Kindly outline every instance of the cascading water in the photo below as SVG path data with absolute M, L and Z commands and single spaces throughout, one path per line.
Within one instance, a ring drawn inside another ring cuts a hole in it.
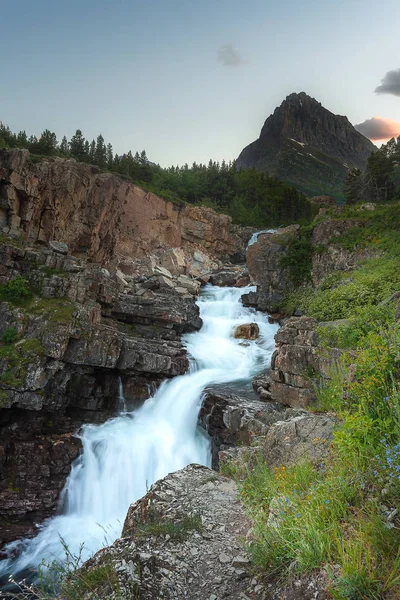
M 44 522 L 35 538 L 11 543 L 6 548 L 9 558 L 0 562 L 0 577 L 24 572 L 28 569 L 37 567 L 41 561 L 63 560 L 65 556 L 64 543 L 72 555 L 81 554 L 82 559 L 86 559 L 100 548 L 111 543 L 120 535 L 129 504 L 142 496 L 153 482 L 191 463 L 198 463 L 209 466 L 211 462 L 210 440 L 197 424 L 203 391 L 207 385 L 248 379 L 269 365 L 274 345 L 273 337 L 277 326 L 269 324 L 266 316 L 251 309 L 243 307 L 240 301 L 241 294 L 252 291 L 252 287 L 241 289 L 206 286 L 198 301 L 203 326 L 199 332 L 186 335 L 184 341 L 192 360 L 189 373 L 164 382 L 155 394 L 136 411 L 127 412 L 120 392 L 121 414 L 101 425 L 86 425 L 80 432 L 83 448 L 81 456 L 75 461 L 60 500 L 60 514 Z M 256 321 L 260 329 L 260 339 L 244 344 L 232 337 L 235 326 Z
M 277 230 L 275 229 L 268 229 L 260 231 L 254 233 L 249 240 L 247 247 L 247 248 L 252 245 L 256 242 L 259 236 L 259 235 L 267 233 L 273 233 Z

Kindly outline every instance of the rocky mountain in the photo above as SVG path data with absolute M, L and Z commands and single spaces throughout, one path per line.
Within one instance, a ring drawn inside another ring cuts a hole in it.
M 271 174 L 311 196 L 325 194 L 340 198 L 343 193 L 343 185 L 348 170 L 354 167 L 364 169 L 368 158 L 375 146 L 352 126 L 347 117 L 335 115 L 326 109 L 316 100 L 305 93 L 290 94 L 265 122 L 258 139 L 246 147 L 240 154 L 236 162 L 238 168 L 251 168 Z

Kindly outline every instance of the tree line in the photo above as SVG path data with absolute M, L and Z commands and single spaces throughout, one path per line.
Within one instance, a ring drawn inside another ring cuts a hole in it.
M 352 169 L 348 174 L 345 185 L 345 198 L 348 203 L 356 203 L 361 201 L 388 202 L 394 200 L 400 200 L 400 135 L 397 139 L 393 138 L 370 155 L 364 173 L 359 169 Z
M 231 215 L 234 223 L 264 227 L 284 225 L 295 222 L 308 223 L 314 217 L 315 209 L 303 194 L 265 173 L 261 173 L 253 169 L 245 169 L 237 170 L 234 162 L 217 162 L 210 160 L 208 164 L 196 164 L 163 168 L 150 162 L 147 157 L 145 150 L 134 154 L 130 151 L 121 155 L 114 153 L 112 145 L 106 142 L 101 134 L 90 142 L 86 139 L 79 128 L 69 141 L 65 135 L 59 143 L 55 133 L 47 129 L 38 137 L 32 135 L 28 137 L 24 130 L 15 135 L 7 126 L 0 123 L 0 148 L 27 148 L 32 154 L 44 157 L 51 156 L 58 156 L 96 165 L 101 169 L 121 175 L 168 200 L 208 206 L 218 211 Z

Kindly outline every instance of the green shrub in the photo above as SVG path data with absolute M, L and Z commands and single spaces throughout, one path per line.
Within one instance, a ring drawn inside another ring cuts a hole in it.
M 8 327 L 4 332 L 1 339 L 2 343 L 8 345 L 12 344 L 16 341 L 18 337 L 18 333 L 16 328 L 14 327 Z
M 288 269 L 290 277 L 295 286 L 309 282 L 311 278 L 311 273 L 313 249 L 311 242 L 311 237 L 313 226 L 301 227 L 299 238 L 291 239 L 288 244 L 288 250 L 286 254 L 280 261 L 281 266 Z
M 29 282 L 26 278 L 21 277 L 17 277 L 11 280 L 6 284 L 0 285 L 0 299 L 4 300 L 16 305 L 23 305 L 27 303 L 32 297 L 32 293 L 31 288 Z

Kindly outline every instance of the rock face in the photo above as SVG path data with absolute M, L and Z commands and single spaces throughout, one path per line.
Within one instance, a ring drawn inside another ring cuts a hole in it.
M 108 548 L 104 549 L 83 565 L 82 576 L 88 575 L 98 567 L 107 565 L 114 581 L 114 589 L 105 589 L 103 583 L 86 595 L 85 600 L 115 599 L 119 597 L 139 597 L 144 600 L 160 598 L 199 600 L 225 598 L 238 599 L 249 598 L 254 600 L 266 598 L 264 588 L 252 575 L 249 559 L 243 550 L 242 539 L 248 533 L 249 525 L 235 485 L 232 481 L 204 467 L 191 465 L 155 483 L 144 497 L 130 506 L 123 530 L 123 537 Z
M 66 248 L 51 243 L 48 249 L 18 247 L 11 244 L 0 244 L 0 284 L 20 281 L 33 295 L 27 303 L 0 301 L 0 521 L 5 520 L 7 525 L 1 527 L 0 543 L 32 533 L 34 523 L 54 514 L 59 494 L 69 473 L 71 463 L 80 450 L 80 441 L 72 436 L 84 422 L 103 422 L 116 412 L 121 381 L 127 403 L 143 402 L 165 378 L 185 373 L 189 365 L 185 350 L 179 340 L 182 333 L 199 329 L 201 322 L 195 299 L 201 284 L 186 275 L 173 276 L 165 269 L 155 267 L 147 276 L 135 277 L 124 275 L 117 269 L 106 269 L 65 254 Z
M 317 323 L 316 319 L 305 317 L 298 318 L 294 317 L 288 319 L 275 336 L 277 348 L 272 358 L 270 374 L 272 381 L 269 391 L 272 400 L 294 407 L 303 407 L 311 405 L 315 400 L 315 384 L 322 378 L 328 378 L 330 369 L 340 356 L 340 350 L 332 349 L 328 353 L 321 350 L 318 346 L 318 336 L 315 330 Z
M 257 294 L 251 293 L 242 297 L 245 305 L 255 306 L 260 310 L 274 312 L 285 295 L 292 289 L 293 285 L 290 279 L 288 270 L 281 265 L 282 259 L 286 256 L 289 242 L 298 237 L 299 225 L 291 225 L 285 228 L 279 229 L 274 233 L 267 233 L 259 236 L 256 242 L 249 247 L 247 253 L 247 265 L 251 278 L 257 285 Z
M 334 115 L 313 98 L 302 92 L 289 95 L 265 122 L 258 139 L 243 150 L 236 161 L 237 168 L 254 168 L 260 171 L 265 171 L 294 186 L 311 196 L 327 195 L 338 197 L 343 197 L 343 186 L 348 170 L 354 167 L 364 169 L 369 155 L 375 150 L 375 146 L 352 126 L 346 117 Z
M 364 250 L 348 250 L 334 244 L 335 239 L 355 227 L 359 228 L 365 226 L 365 221 L 361 221 L 356 219 L 337 219 L 324 221 L 316 225 L 313 230 L 311 242 L 315 250 L 312 260 L 312 281 L 314 285 L 318 285 L 326 275 L 335 271 L 351 271 L 361 259 L 365 259 L 369 257 L 368 252 Z M 322 252 L 318 250 L 322 248 Z
M 239 236 L 230 233 L 231 218 L 204 207 L 173 204 L 113 174 L 103 173 L 96 167 L 69 159 L 50 158 L 37 163 L 32 163 L 28 150 L 0 150 L 0 226 L 4 233 L 22 237 L 30 244 L 55 240 L 66 243 L 73 253 L 83 253 L 91 260 L 104 264 L 111 260 L 144 256 L 151 251 L 182 247 L 190 254 L 199 248 L 216 257 L 229 256 L 243 251 L 244 243 Z

